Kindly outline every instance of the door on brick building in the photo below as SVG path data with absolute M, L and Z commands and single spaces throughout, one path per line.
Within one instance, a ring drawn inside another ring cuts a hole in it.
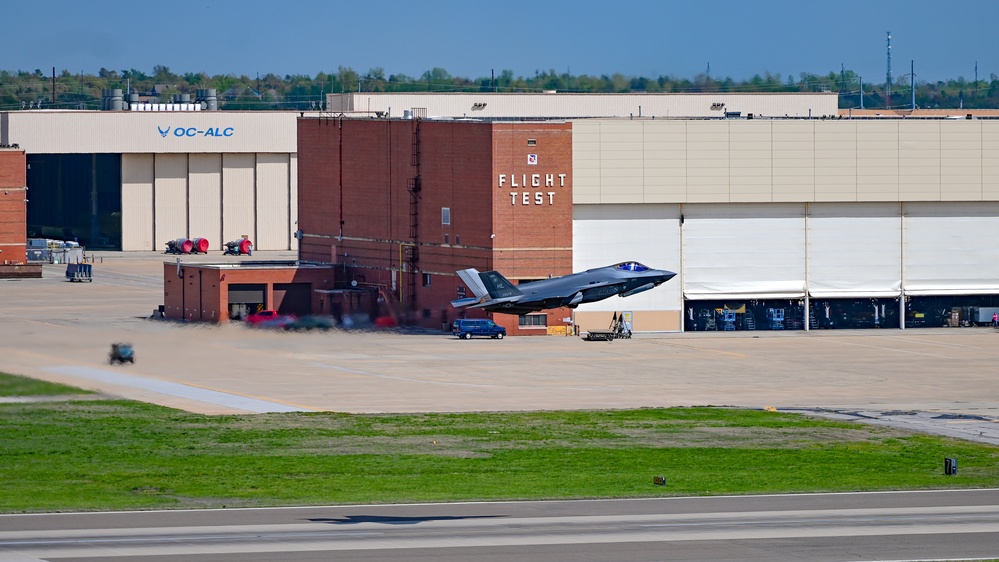
M 244 318 L 248 315 L 258 311 L 266 309 L 266 304 L 265 300 L 266 288 L 266 284 L 230 284 L 228 287 L 228 306 L 229 318 L 235 320 Z
M 275 283 L 273 288 L 274 302 L 274 307 L 280 314 L 308 315 L 312 313 L 311 306 L 311 284 L 307 283 Z

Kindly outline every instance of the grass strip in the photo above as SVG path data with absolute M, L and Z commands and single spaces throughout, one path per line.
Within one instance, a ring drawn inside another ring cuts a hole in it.
M 519 499 L 550 499 L 985 487 L 999 484 L 999 447 L 893 429 L 775 412 L 712 408 L 686 408 L 591 411 L 385 415 L 306 413 L 206 416 L 133 401 L 101 400 L 0 404 L 0 512 L 104 510 Z M 943 475 L 943 458 L 959 458 L 959 475 Z M 666 477 L 666 486 L 653 485 L 653 476 Z
M 0 373 L 0 397 L 48 396 L 65 395 L 85 395 L 94 394 L 93 392 L 75 387 L 10 374 Z

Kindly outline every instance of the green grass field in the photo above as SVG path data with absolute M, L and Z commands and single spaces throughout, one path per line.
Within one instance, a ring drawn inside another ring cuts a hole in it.
M 74 387 L 18 376 L 0 373 L 0 397 L 75 395 L 82 395 L 93 394 L 92 392 Z
M 0 404 L 0 512 L 100 510 L 479 500 L 663 496 L 978 487 L 999 485 L 999 447 L 866 425 L 852 424 L 776 412 L 704 408 L 407 415 L 354 415 L 329 413 L 205 416 L 122 399 Z M 21 387 L 17 392 L 67 394 L 74 389 L 34 390 L 32 381 L 14 383 L 0 374 L 0 388 Z M 959 475 L 943 475 L 944 457 L 959 458 Z M 666 486 L 653 485 L 653 476 L 666 477 Z

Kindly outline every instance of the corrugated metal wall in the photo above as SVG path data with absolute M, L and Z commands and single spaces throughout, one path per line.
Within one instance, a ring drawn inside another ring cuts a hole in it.
M 852 203 L 822 203 L 808 204 L 806 220 L 808 291 L 812 297 L 829 298 L 881 297 L 897 297 L 901 290 L 901 260 L 902 254 L 900 203 Z
M 682 249 L 682 282 L 684 297 L 690 299 L 764 298 L 772 297 L 797 298 L 805 295 L 805 225 L 803 204 L 696 204 L 683 206 Z
M 256 238 L 254 242 L 258 248 L 289 247 L 292 229 L 290 213 L 289 154 L 258 154 L 256 160 L 256 179 L 258 187 L 256 201 Z
M 999 202 L 942 202 L 937 203 L 908 203 L 904 205 L 903 226 L 903 287 L 907 294 L 920 295 L 974 294 L 999 294 L 999 247 L 989 235 L 999 229 Z M 864 243 L 858 241 L 858 249 Z
M 730 120 L 638 121 L 594 119 L 573 121 L 573 199 L 576 204 L 814 202 L 999 201 L 999 120 L 767 120 Z
M 254 240 L 254 247 L 263 250 L 285 250 L 297 248 L 297 240 L 291 236 L 297 216 L 297 121 L 301 112 L 193 112 L 23 111 L 2 114 L 10 135 L 30 154 L 122 154 L 122 249 L 128 251 L 164 251 L 166 241 L 180 237 L 203 237 L 209 240 L 211 250 L 221 250 L 224 243 L 245 234 L 255 238 L 259 233 L 263 240 Z M 256 224 L 265 209 L 268 220 Z
M 725 93 L 681 94 L 621 94 L 519 93 L 513 94 L 482 92 L 474 93 L 397 93 L 361 92 L 327 95 L 327 110 L 335 112 L 358 112 L 366 114 L 386 114 L 392 117 L 403 117 L 405 109 L 426 108 L 426 117 L 477 118 L 570 118 L 593 117 L 646 118 L 719 118 L 727 112 L 773 117 L 817 117 L 838 115 L 838 93 L 743 94 Z
M 189 159 L 189 210 L 190 238 L 201 237 L 208 239 L 211 250 L 222 250 L 224 242 L 221 229 L 222 187 L 222 154 L 190 154 Z
M 188 196 L 187 192 L 188 172 L 188 158 L 186 154 L 157 154 L 155 158 L 154 166 L 155 174 L 153 193 L 154 197 L 153 203 L 155 215 L 154 226 L 154 249 L 164 249 L 167 241 L 188 236 Z
M 237 239 L 244 235 L 249 236 L 251 240 L 256 243 L 255 189 L 256 173 L 256 154 L 223 154 L 222 196 L 223 206 L 222 220 L 223 232 L 223 239 L 227 241 Z M 265 249 L 257 245 L 256 249 Z
M 573 271 L 577 272 L 627 261 L 638 261 L 650 267 L 680 272 L 680 205 L 574 205 L 573 228 Z M 629 297 L 624 301 L 614 298 L 578 306 L 580 311 L 617 311 L 625 309 L 633 311 L 656 310 L 680 310 L 682 303 L 679 278 L 661 287 Z
M 289 212 L 291 219 L 291 231 L 296 234 L 299 229 L 298 224 L 298 179 L 297 175 L 298 165 L 296 154 L 289 154 L 289 192 L 290 196 L 289 201 Z M 299 238 L 293 235 L 290 241 L 290 249 L 297 251 L 299 246 Z
M 122 159 L 122 250 L 153 250 L 153 206 L 154 154 L 123 154 Z
M 297 248 L 297 240 L 293 236 L 297 214 L 297 160 L 292 154 L 123 154 L 122 159 L 122 248 L 126 251 L 163 251 L 167 241 L 177 238 L 207 238 L 211 251 L 222 251 L 225 243 L 248 235 L 258 250 L 288 250 Z
M 6 113 L 10 137 L 29 153 L 121 153 L 253 153 L 257 152 L 296 153 L 298 112 L 142 112 L 78 111 L 22 111 Z

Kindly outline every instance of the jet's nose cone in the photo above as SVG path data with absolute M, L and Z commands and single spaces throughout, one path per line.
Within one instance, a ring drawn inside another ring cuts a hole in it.
M 664 270 L 654 270 L 655 276 L 655 282 L 657 285 L 668 281 L 677 275 L 675 272 Z

